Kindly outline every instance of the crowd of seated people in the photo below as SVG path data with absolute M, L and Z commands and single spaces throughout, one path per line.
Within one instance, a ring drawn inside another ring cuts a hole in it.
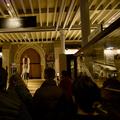
M 52 68 L 46 68 L 44 71 L 44 76 L 45 80 L 41 86 L 36 90 L 33 96 L 31 94 L 24 82 L 19 74 L 20 73 L 16 73 L 11 76 L 9 80 L 9 84 L 8 89 L 6 89 L 7 77 L 7 72 L 1 65 L 0 70 L 0 120 L 67 120 L 118 120 L 112 118 L 107 111 L 102 109 L 102 102 L 101 91 L 99 87 L 93 82 L 91 78 L 86 75 L 82 75 L 82 73 L 73 83 L 67 71 L 62 71 L 61 75 L 62 75 L 60 82 L 58 86 L 55 80 L 55 70 Z
M 106 116 L 106 112 L 103 112 L 100 108 L 99 110 L 99 106 L 101 106 L 101 95 L 100 88 L 98 88 L 98 86 L 93 82 L 91 78 L 86 75 L 80 75 L 77 80 L 73 83 L 73 94 L 75 102 L 77 106 L 77 111 L 74 119 L 77 120 L 109 120 L 107 114 Z
M 120 119 L 120 113 L 119 115 L 120 111 L 120 101 L 119 103 L 120 99 L 120 81 L 117 76 L 113 76 L 109 78 L 103 83 L 103 87 L 101 89 L 102 97 L 104 101 L 104 103 L 103 103 L 106 108 L 110 113 L 111 114 L 114 116 L 114 119 Z
M 10 95 L 7 89 L 6 90 L 7 84 L 7 77 L 8 73 L 7 72 L 2 66 L 1 61 L 0 63 L 0 120 L 32 120 L 32 118 L 27 109 L 25 105 L 17 95 L 13 89 L 13 91 L 11 90 L 12 91 Z M 12 94 L 13 93 L 15 94 Z

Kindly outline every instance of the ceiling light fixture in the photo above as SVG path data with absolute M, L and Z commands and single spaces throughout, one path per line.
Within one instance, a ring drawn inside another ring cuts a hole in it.
M 10 5 L 8 2 L 7 4 L 8 8 Z

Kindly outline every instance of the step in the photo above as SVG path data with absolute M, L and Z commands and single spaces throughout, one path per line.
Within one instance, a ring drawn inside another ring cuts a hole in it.
M 31 79 L 29 80 L 25 80 L 25 82 L 27 86 L 30 91 L 31 94 L 34 95 L 35 91 L 41 86 L 44 81 L 43 79 Z

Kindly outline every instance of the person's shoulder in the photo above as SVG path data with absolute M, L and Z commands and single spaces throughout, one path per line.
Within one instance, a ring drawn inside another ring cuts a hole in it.
M 99 114 L 97 115 L 81 115 L 77 114 L 70 120 L 110 120 L 108 116 Z

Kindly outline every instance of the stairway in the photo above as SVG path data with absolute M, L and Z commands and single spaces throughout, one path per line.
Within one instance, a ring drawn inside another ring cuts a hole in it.
M 31 94 L 34 95 L 35 91 L 40 87 L 44 80 L 42 79 L 28 79 L 30 80 L 26 80 L 25 82 L 27 86 L 30 91 Z

